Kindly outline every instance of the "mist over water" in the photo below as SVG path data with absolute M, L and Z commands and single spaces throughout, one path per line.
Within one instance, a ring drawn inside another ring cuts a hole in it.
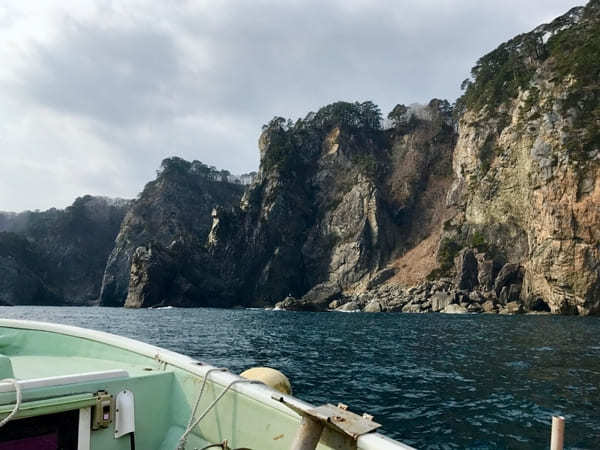
M 356 413 L 369 412 L 382 426 L 383 433 L 421 449 L 544 449 L 549 447 L 551 415 L 560 414 L 566 417 L 565 446 L 570 449 L 600 449 L 600 319 L 592 317 L 534 316 L 303 313 L 251 310 L 187 309 L 137 310 L 115 308 L 23 307 L 0 307 L 0 317 L 57 322 L 101 330 L 133 338 L 179 352 L 215 365 L 226 366 L 238 373 L 249 367 L 266 365 L 281 370 L 290 378 L 296 396 L 316 404 L 344 402 Z

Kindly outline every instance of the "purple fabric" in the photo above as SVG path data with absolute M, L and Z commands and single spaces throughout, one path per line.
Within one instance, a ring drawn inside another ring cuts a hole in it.
M 52 433 L 46 435 L 31 437 L 10 441 L 0 442 L 0 450 L 57 450 L 58 446 L 58 437 L 57 433 Z

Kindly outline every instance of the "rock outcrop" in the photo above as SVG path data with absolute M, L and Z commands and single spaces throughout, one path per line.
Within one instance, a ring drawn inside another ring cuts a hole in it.
M 61 300 L 42 278 L 44 271 L 43 257 L 26 239 L 19 235 L 7 232 L 0 232 L 0 305 L 19 305 L 32 304 L 36 305 L 53 304 L 61 304 Z
M 600 187 L 600 90 L 598 62 L 600 58 L 600 2 L 593 0 L 584 8 L 576 8 L 549 24 L 517 37 L 481 59 L 473 70 L 473 77 L 461 101 L 464 110 L 459 123 L 459 137 L 454 156 L 454 183 L 448 195 L 448 203 L 459 211 L 447 225 L 443 238 L 458 247 L 476 244 L 499 253 L 507 262 L 522 266 L 523 274 L 515 275 L 513 266 L 505 266 L 507 277 L 522 277 L 522 292 L 518 294 L 521 281 L 497 280 L 496 294 L 506 302 L 520 297 L 526 307 L 547 308 L 556 313 L 592 314 L 600 312 Z M 481 282 L 489 286 L 490 278 L 484 274 Z
M 212 224 L 211 210 L 219 205 L 223 208 L 231 208 L 239 203 L 244 187 L 228 181 L 228 172 L 215 170 L 197 161 L 190 162 L 174 157 L 163 161 L 156 180 L 148 183 L 139 197 L 133 203 L 123 220 L 112 250 L 107 260 L 102 281 L 100 304 L 107 306 L 123 306 L 127 299 L 127 306 L 152 306 L 159 303 L 186 305 L 204 305 L 200 300 L 213 292 L 207 288 L 200 296 L 200 286 L 212 278 L 210 274 L 211 268 L 204 258 L 205 254 L 204 246 Z M 138 259 L 133 267 L 132 262 L 137 254 Z M 142 270 L 150 270 L 147 275 Z
M 600 0 L 591 0 L 585 8 L 574 8 L 565 15 L 505 43 L 479 60 L 455 105 L 434 98 L 428 105 L 396 106 L 384 122 L 375 104 L 337 102 L 294 122 L 278 117 L 265 126 L 259 139 L 260 169 L 249 185 L 236 184 L 229 173 L 178 158 L 165 159 L 157 176 L 132 204 L 112 205 L 91 197 L 80 198 L 70 209 L 29 215 L 0 214 L 0 230 L 19 234 L 0 234 L 0 302 L 92 304 L 99 295 L 101 305 L 137 307 L 164 305 L 193 306 L 276 306 L 283 309 L 321 311 L 506 313 L 545 312 L 588 315 L 600 312 Z
M 8 232 L 1 238 L 5 244 L 0 271 L 0 281 L 4 297 L 12 304 L 65 304 L 82 305 L 95 303 L 98 299 L 103 271 L 121 222 L 129 205 L 128 201 L 101 197 L 85 196 L 79 198 L 70 206 L 63 210 L 52 209 L 42 212 L 0 213 L 0 231 Z
M 378 110 L 370 101 L 362 104 L 335 103 L 292 124 L 277 117 L 266 127 L 259 141 L 261 164 L 257 179 L 244 196 L 240 209 L 233 212 L 217 211 L 209 240 L 209 250 L 213 260 L 222 265 L 220 273 L 226 274 L 229 283 L 239 282 L 238 297 L 242 304 L 269 305 L 287 297 L 299 299 L 289 305 L 294 309 L 325 309 L 333 297 L 371 289 L 393 277 L 397 270 L 385 267 L 426 235 L 428 228 L 435 227 L 436 220 L 422 204 L 445 176 L 450 181 L 450 163 L 455 137 L 448 103 L 436 100 L 421 109 L 420 118 L 409 109 L 394 117 L 394 124 L 387 130 L 382 129 Z M 420 227 L 414 223 L 421 219 Z

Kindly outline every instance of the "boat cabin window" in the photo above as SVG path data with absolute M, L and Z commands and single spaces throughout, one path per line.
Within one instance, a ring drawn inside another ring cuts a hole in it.
M 47 415 L 15 420 L 11 421 L 3 427 L 0 436 L 0 450 L 77 450 L 78 440 L 78 430 L 79 410 L 74 410 L 61 413 Z

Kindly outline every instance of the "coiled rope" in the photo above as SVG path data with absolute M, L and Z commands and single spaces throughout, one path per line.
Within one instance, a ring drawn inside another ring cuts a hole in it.
M 22 395 L 21 388 L 19 383 L 16 379 L 10 378 L 0 380 L 0 383 L 10 382 L 14 386 L 16 394 L 16 402 L 14 407 L 10 414 L 2 420 L 0 422 L 0 428 L 7 424 L 17 413 L 20 407 L 22 399 Z

